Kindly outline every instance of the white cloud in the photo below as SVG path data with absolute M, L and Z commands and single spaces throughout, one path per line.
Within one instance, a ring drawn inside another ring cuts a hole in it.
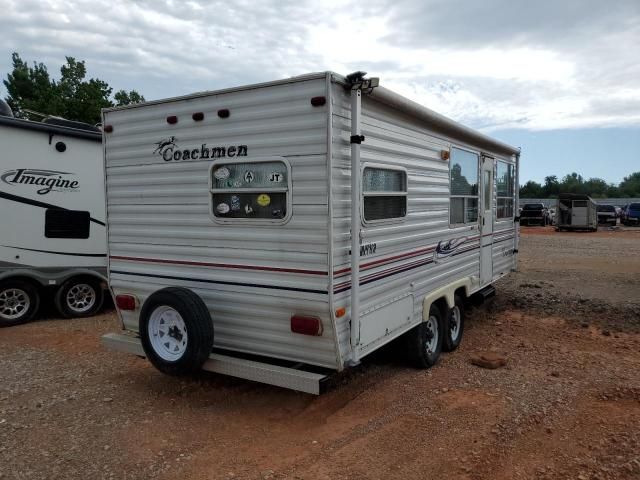
M 328 68 L 345 74 L 360 68 L 381 78 L 382 84 L 457 120 L 488 131 L 499 128 L 544 129 L 640 125 L 640 63 L 635 60 L 640 43 L 640 2 L 619 0 L 615 9 L 603 2 L 584 0 L 517 2 L 506 0 L 479 2 L 455 0 L 373 0 L 369 3 L 298 0 L 253 2 L 249 0 L 234 1 L 74 0 L 62 1 L 0 0 L 5 23 L 0 34 L 0 67 L 8 71 L 11 51 L 18 51 L 25 60 L 43 61 L 54 75 L 67 55 L 86 60 L 90 74 L 107 80 L 115 88 L 139 89 L 148 99 L 264 81 Z

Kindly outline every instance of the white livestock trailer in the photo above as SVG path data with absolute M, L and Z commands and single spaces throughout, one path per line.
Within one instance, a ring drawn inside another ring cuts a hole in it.
M 461 125 L 379 86 L 377 79 L 366 79 L 361 71 L 346 77 L 328 72 L 107 110 L 103 111 L 106 185 L 109 280 L 125 332 L 107 334 L 102 341 L 111 348 L 147 357 L 159 370 L 173 375 L 204 369 L 318 394 L 328 373 L 353 365 L 378 348 L 400 336 L 413 363 L 425 368 L 436 362 L 441 350 L 455 350 L 463 334 L 463 305 L 472 296 L 492 293 L 492 282 L 516 268 L 518 241 L 516 218 L 519 150 Z
M 100 130 L 90 125 L 48 117 L 43 123 L 15 118 L 7 104 L 0 100 L 0 224 L 0 327 L 14 325 L 29 320 L 37 313 L 42 293 L 46 290 L 52 291 L 57 309 L 65 317 L 87 316 L 95 313 L 101 306 L 106 285 L 106 246 L 104 188 Z

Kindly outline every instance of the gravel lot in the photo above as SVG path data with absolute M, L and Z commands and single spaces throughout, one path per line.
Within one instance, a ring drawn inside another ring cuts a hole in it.
M 87 320 L 48 319 L 0 331 L 0 479 L 9 479 L 334 479 L 445 478 L 466 479 L 640 479 L 640 232 L 556 233 L 547 228 L 523 228 L 519 272 L 499 282 L 496 300 L 468 314 L 466 336 L 458 352 L 444 355 L 437 366 L 425 372 L 409 368 L 393 348 L 387 348 L 337 380 L 335 387 L 320 398 L 207 373 L 186 379 L 166 378 L 144 360 L 106 351 L 99 345 L 100 334 L 119 329 L 115 315 L 109 312 Z M 489 350 L 507 357 L 507 367 L 488 371 L 470 364 L 471 355 Z

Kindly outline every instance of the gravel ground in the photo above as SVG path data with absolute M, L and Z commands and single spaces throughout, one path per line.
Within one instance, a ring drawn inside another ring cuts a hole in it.
M 547 229 L 524 229 L 520 250 L 520 271 L 499 282 L 496 300 L 468 313 L 464 342 L 456 353 L 444 355 L 437 366 L 425 372 L 409 368 L 391 345 L 336 380 L 335 388 L 318 397 L 206 373 L 182 380 L 158 374 L 145 360 L 106 351 L 99 345 L 99 335 L 119 328 L 112 311 L 84 321 L 48 319 L 0 331 L 0 479 L 9 479 L 335 479 L 444 478 L 467 479 L 640 479 L 640 330 L 638 318 L 640 303 L 640 234 L 624 232 L 589 234 L 556 234 Z M 470 357 L 485 350 L 504 356 L 506 367 L 490 371 L 470 364 Z

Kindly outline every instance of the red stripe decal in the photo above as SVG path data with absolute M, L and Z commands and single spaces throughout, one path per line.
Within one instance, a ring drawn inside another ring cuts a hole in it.
M 284 268 L 260 266 L 246 265 L 226 264 L 202 262 L 161 259 L 136 257 L 114 256 L 110 256 L 111 259 L 133 262 L 139 262 L 176 265 L 203 266 L 207 267 L 262 271 L 317 275 L 328 275 L 328 272 L 324 271 L 305 270 L 301 269 Z

